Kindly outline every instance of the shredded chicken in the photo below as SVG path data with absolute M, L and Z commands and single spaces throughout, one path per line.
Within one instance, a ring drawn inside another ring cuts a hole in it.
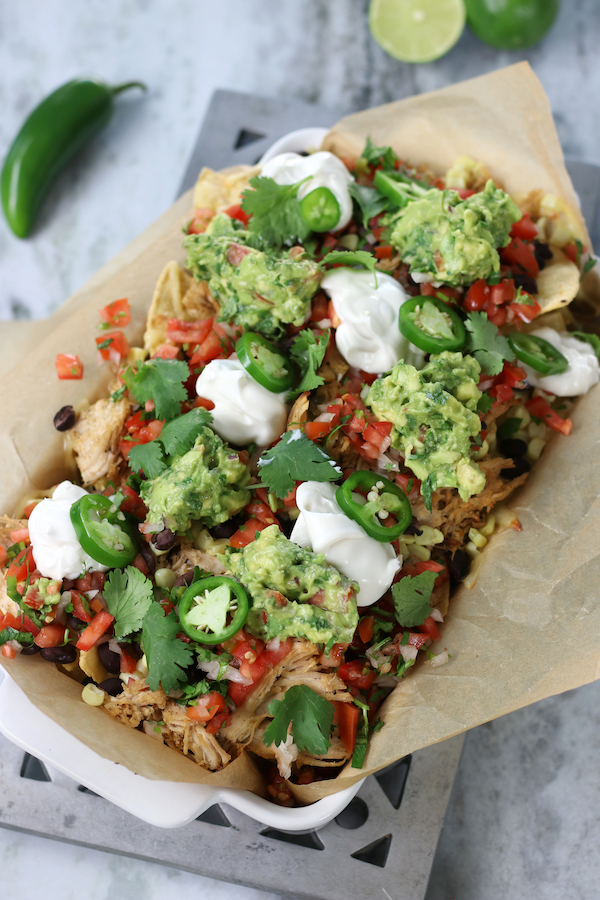
M 193 320 L 199 320 L 212 317 L 220 311 L 220 307 L 217 301 L 213 297 L 208 287 L 208 283 L 204 281 L 194 282 L 187 290 L 182 299 L 182 306 L 186 314 L 186 318 Z
M 334 734 L 331 738 L 331 742 L 326 754 L 313 756 L 303 751 L 299 752 L 296 761 L 298 766 L 307 765 L 319 767 L 331 767 L 340 766 L 349 758 L 349 754 L 344 747 L 338 735 Z M 278 750 L 274 745 L 266 746 L 262 739 L 268 723 L 264 722 L 256 731 L 248 749 L 256 755 L 266 759 L 277 759 Z
M 162 717 L 167 730 L 163 730 L 163 737 L 167 745 L 184 753 L 191 756 L 197 764 L 212 771 L 216 771 L 225 767 L 230 762 L 231 757 L 221 746 L 215 736 L 207 732 L 205 726 L 201 723 L 190 720 L 186 713 L 186 708 L 169 699 L 164 709 Z
M 222 574 L 226 571 L 217 556 L 194 548 L 191 544 L 182 541 L 169 557 L 168 566 L 178 575 L 182 575 L 198 566 L 200 569 L 218 574 Z
M 287 430 L 292 430 L 300 428 L 302 424 L 306 423 L 309 403 L 309 392 L 304 392 L 298 396 L 293 405 L 288 416 L 287 426 Z
M 126 419 L 130 416 L 131 405 L 127 399 L 123 398 L 115 402 L 110 399 L 100 399 L 82 414 L 70 434 L 74 454 L 84 485 L 104 486 L 103 481 L 115 479 L 122 461 L 118 446 Z
M 289 779 L 292 773 L 292 764 L 297 760 L 299 753 L 299 749 L 293 741 L 291 733 L 289 733 L 285 742 L 278 745 L 273 744 L 272 748 L 274 753 L 280 775 L 284 778 Z
M 135 728 L 144 720 L 160 720 L 168 698 L 160 686 L 157 691 L 152 691 L 143 679 L 135 679 L 125 686 L 122 693 L 105 701 L 103 707 L 105 711 L 122 723 Z

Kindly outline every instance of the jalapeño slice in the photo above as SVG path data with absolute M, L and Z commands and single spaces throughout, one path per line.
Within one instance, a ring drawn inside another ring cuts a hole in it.
M 276 346 L 261 335 L 253 332 L 245 332 L 236 344 L 236 353 L 240 362 L 252 377 L 260 384 L 271 392 L 278 393 L 288 390 L 292 386 L 294 379 L 294 373 L 293 364 Z
M 386 478 L 368 470 L 359 470 L 352 475 L 336 490 L 336 500 L 341 509 L 361 526 L 369 536 L 381 542 L 391 542 L 400 536 L 412 521 L 412 512 L 409 500 L 400 487 Z M 352 493 L 357 489 L 368 490 L 366 502 L 362 497 L 358 499 Z M 397 523 L 388 528 L 384 523 L 390 514 L 396 518 Z
M 306 195 L 300 202 L 300 209 L 302 216 L 311 230 L 319 233 L 333 230 L 340 219 L 340 208 L 339 203 L 332 191 L 325 187 L 318 187 Z
M 543 375 L 551 375 L 563 373 L 568 369 L 569 363 L 563 354 L 547 341 L 535 335 L 516 332 L 508 335 L 508 341 L 517 358 L 536 371 Z
M 464 346 L 466 339 L 466 332 L 460 316 L 449 306 L 437 297 L 419 296 L 405 301 L 399 309 L 399 328 L 404 337 L 417 347 L 428 353 L 436 353 L 461 350 Z
M 131 563 L 138 554 L 138 546 L 135 529 L 107 497 L 99 494 L 88 494 L 73 504 L 70 509 L 70 516 L 77 538 L 83 549 L 90 557 L 105 566 L 111 567 L 123 567 Z
M 248 596 L 242 585 L 227 576 L 209 576 L 193 582 L 183 595 L 179 603 L 179 616 L 181 625 L 186 634 L 194 640 L 204 644 L 218 644 L 231 638 L 244 626 L 249 610 Z

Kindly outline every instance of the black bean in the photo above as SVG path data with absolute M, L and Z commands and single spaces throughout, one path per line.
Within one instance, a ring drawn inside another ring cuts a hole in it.
M 62 592 L 68 591 L 72 590 L 76 588 L 76 580 L 67 579 L 63 579 L 62 588 Z
M 534 254 L 540 270 L 544 269 L 547 261 L 551 259 L 553 255 L 551 249 L 547 243 L 536 240 L 534 242 Z
M 188 586 L 192 583 L 194 576 L 194 570 L 192 569 L 177 577 L 175 581 L 174 586 L 178 587 L 183 586 Z
M 170 529 L 166 528 L 159 533 L 152 536 L 151 540 L 157 550 L 164 551 L 171 549 L 176 542 L 176 536 Z
M 227 521 L 209 529 L 211 536 L 215 539 L 229 538 L 236 532 L 243 521 L 242 516 L 235 516 Z
M 404 533 L 408 535 L 421 536 L 423 532 L 419 529 L 418 525 L 418 521 L 414 515 L 410 524 L 409 524 Z
M 524 440 L 513 438 L 504 438 L 499 443 L 499 447 L 501 455 L 506 458 L 519 458 L 524 456 L 527 451 L 527 444 Z
M 40 652 L 44 660 L 59 664 L 68 664 L 74 662 L 77 657 L 77 652 L 75 647 L 68 643 L 67 645 L 54 647 L 42 648 Z
M 500 470 L 500 476 L 505 480 L 510 481 L 515 479 L 525 473 L 530 471 L 531 467 L 530 463 L 522 457 L 513 458 L 514 467 Z
M 538 293 L 538 287 L 535 278 L 525 273 L 519 273 L 511 275 L 516 288 L 520 288 L 530 294 L 534 295 Z
M 84 622 L 73 615 L 68 613 L 67 618 L 67 626 L 75 632 L 80 633 L 87 627 L 87 623 Z
M 467 575 L 470 569 L 471 561 L 469 555 L 463 549 L 458 549 L 452 557 L 448 557 L 447 562 L 449 573 L 454 580 L 459 581 Z
M 282 516 L 277 518 L 280 524 L 284 535 L 289 539 L 293 530 L 296 521 L 290 519 Z
M 61 408 L 55 415 L 53 420 L 55 429 L 61 432 L 71 429 L 75 423 L 76 415 L 74 408 L 68 405 Z
M 120 646 L 128 652 L 132 656 L 137 660 L 141 659 L 144 654 L 141 645 L 138 641 L 133 641 L 130 643 L 120 644 Z
M 98 656 L 105 669 L 112 675 L 118 675 L 120 671 L 120 655 L 112 651 L 109 647 L 108 641 L 98 645 Z
M 140 552 L 149 569 L 151 574 L 154 574 L 156 567 L 156 558 L 150 547 L 148 545 L 143 539 L 140 544 Z
M 33 644 L 31 646 L 25 647 L 22 650 L 21 655 L 30 656 L 40 652 L 40 648 L 37 645 Z
M 103 690 L 111 696 L 116 696 L 123 692 L 124 686 L 119 677 L 112 677 L 100 683 L 98 687 Z

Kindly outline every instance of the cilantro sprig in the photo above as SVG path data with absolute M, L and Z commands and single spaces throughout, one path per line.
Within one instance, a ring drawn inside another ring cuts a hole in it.
M 395 169 L 395 165 L 398 160 L 398 156 L 390 146 L 386 146 L 378 147 L 374 145 L 369 137 L 367 137 L 366 145 L 362 152 L 360 159 L 364 160 L 368 164 L 373 165 L 377 165 L 381 164 L 385 168 Z
M 187 399 L 187 392 L 184 386 L 189 377 L 189 368 L 184 361 L 178 360 L 154 358 L 144 362 L 137 370 L 131 366 L 121 375 L 129 391 L 137 403 L 143 405 L 150 400 L 154 402 L 156 418 L 162 420 L 170 420 L 180 415 L 182 402 Z
M 167 424 L 156 439 L 145 444 L 136 445 L 129 452 L 128 461 L 131 468 L 135 473 L 142 469 L 147 478 L 153 479 L 159 476 L 167 467 L 165 456 L 175 455 L 179 456 L 183 455 L 191 449 L 202 428 L 210 424 L 213 420 L 211 413 L 203 408 L 196 408 Z
M 243 210 L 252 217 L 248 225 L 249 231 L 260 235 L 268 243 L 276 247 L 298 241 L 302 242 L 310 233 L 310 229 L 301 213 L 297 195 L 300 186 L 306 179 L 291 185 L 279 185 L 272 178 L 257 176 L 250 180 L 250 189 L 243 191 L 241 205 Z
M 115 638 L 118 640 L 140 629 L 144 618 L 153 600 L 153 591 L 152 582 L 133 566 L 128 566 L 124 569 L 114 569 L 108 575 L 103 591 L 103 595 L 107 604 L 108 610 L 115 620 L 114 627 Z
M 498 329 L 488 318 L 486 312 L 469 312 L 465 324 L 468 333 L 467 338 L 466 350 L 474 356 L 479 363 L 485 373 L 493 376 L 498 374 L 502 371 L 505 360 L 514 360 L 514 354 L 506 338 L 500 334 Z
M 364 250 L 348 251 L 339 251 L 331 250 L 323 259 L 320 263 L 321 267 L 326 266 L 330 266 L 336 264 L 340 264 L 344 266 L 354 266 L 359 265 L 374 274 L 376 284 L 377 271 L 375 267 L 376 259 L 372 254 Z
M 323 384 L 324 380 L 321 376 L 317 375 L 317 371 L 321 364 L 326 352 L 330 335 L 329 329 L 316 337 L 312 329 L 308 328 L 299 333 L 291 346 L 290 355 L 298 367 L 302 375 L 301 381 L 295 389 L 288 394 L 288 400 L 292 400 L 302 392 L 313 390 Z
M 297 481 L 313 481 L 324 482 L 335 481 L 341 477 L 342 472 L 333 459 L 312 441 L 299 428 L 286 432 L 276 446 L 264 453 L 258 461 L 260 476 L 270 492 L 280 499 L 284 499 L 293 489 Z
M 166 693 L 177 689 L 188 680 L 184 670 L 193 663 L 193 651 L 176 635 L 182 630 L 177 616 L 174 611 L 165 616 L 161 604 L 152 602 L 143 620 L 142 643 L 149 670 L 148 681 L 151 690 L 156 691 L 161 683 Z
M 405 576 L 392 587 L 392 593 L 397 621 L 401 626 L 409 628 L 418 625 L 422 625 L 431 613 L 431 597 L 437 574 L 430 571 L 426 571 L 414 576 Z
M 330 702 L 305 685 L 294 685 L 286 691 L 281 701 L 273 700 L 268 707 L 269 714 L 275 716 L 263 734 L 263 742 L 266 746 L 279 745 L 286 742 L 290 725 L 293 740 L 301 752 L 307 752 L 313 755 L 325 754 L 330 746 L 330 737 L 333 721 L 334 708 Z

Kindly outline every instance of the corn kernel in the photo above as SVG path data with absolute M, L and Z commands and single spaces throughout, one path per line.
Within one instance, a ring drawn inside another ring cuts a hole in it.
M 489 515 L 485 525 L 479 528 L 479 532 L 487 538 L 491 536 L 495 529 L 496 519 L 494 514 Z
M 480 552 L 473 542 L 469 541 L 465 546 L 465 550 L 472 560 L 475 560 L 480 554 Z
M 528 460 L 534 461 L 538 460 L 546 443 L 546 441 L 539 437 L 535 437 L 529 442 L 526 456 Z
M 508 417 L 513 418 L 517 418 L 521 419 L 521 427 L 525 428 L 530 424 L 531 418 L 529 411 L 525 407 L 521 405 L 516 405 L 511 408 L 509 412 Z
M 87 704 L 91 706 L 98 707 L 103 704 L 105 697 L 105 692 L 94 684 L 89 683 L 82 690 L 82 700 Z
M 410 554 L 418 559 L 422 561 L 426 561 L 430 559 L 431 555 L 430 550 L 427 548 L 414 544 L 411 545 Z
M 168 568 L 158 568 L 155 573 L 155 581 L 157 586 L 161 588 L 166 588 L 170 589 L 174 584 L 177 576 L 175 572 Z
M 477 529 L 472 527 L 469 530 L 468 534 L 471 542 L 479 549 L 483 548 L 487 543 L 487 538 Z
M 547 438 L 548 429 L 546 425 L 542 421 L 538 424 L 531 422 L 527 429 L 529 438 L 539 438 L 543 439 Z

